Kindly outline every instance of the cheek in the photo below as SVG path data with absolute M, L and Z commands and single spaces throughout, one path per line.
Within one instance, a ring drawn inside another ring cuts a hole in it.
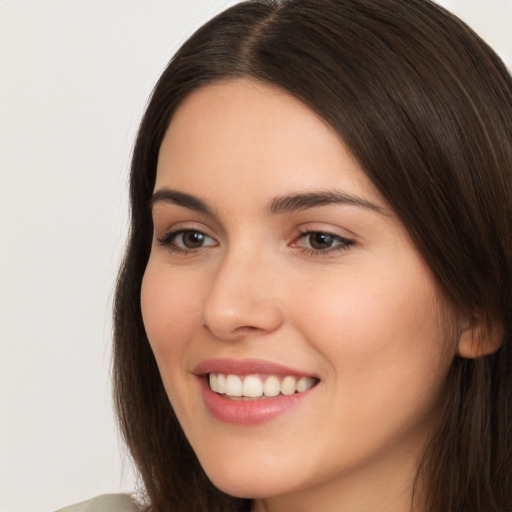
M 198 318 L 198 293 L 194 283 L 180 277 L 180 272 L 172 273 L 160 268 L 150 261 L 143 278 L 141 290 L 141 307 L 144 325 L 151 346 L 159 365 L 163 359 L 167 360 L 166 354 L 173 354 L 183 346 L 190 337 L 194 328 L 197 324 Z
M 399 380 L 411 379 L 421 385 L 421 379 L 425 378 L 424 387 L 433 374 L 442 374 L 451 362 L 450 351 L 446 348 L 448 342 L 436 303 L 436 287 L 428 274 L 423 269 L 409 268 L 398 278 L 391 273 L 381 274 L 374 272 L 348 274 L 334 286 L 330 284 L 307 292 L 309 308 L 308 315 L 302 318 L 315 320 L 303 323 L 308 338 L 332 365 L 334 371 L 348 387 L 352 381 L 360 391 L 380 381 L 383 386 L 398 384 Z
M 315 348 L 329 362 L 332 377 L 327 382 L 332 402 L 340 405 L 331 413 L 335 418 L 332 423 L 341 431 L 347 432 L 355 447 L 363 453 L 378 440 L 387 439 L 397 443 L 408 433 L 421 436 L 437 418 L 439 404 L 444 392 L 444 384 L 453 356 L 447 348 L 447 336 L 443 333 L 433 287 L 429 280 L 417 279 L 397 280 L 374 274 L 364 278 L 360 276 L 340 280 L 337 287 L 324 288 L 324 293 L 308 294 L 310 308 L 306 317 L 315 321 L 302 320 L 302 330 Z M 334 429 L 331 436 L 337 437 Z M 342 449 L 352 449 L 340 445 Z

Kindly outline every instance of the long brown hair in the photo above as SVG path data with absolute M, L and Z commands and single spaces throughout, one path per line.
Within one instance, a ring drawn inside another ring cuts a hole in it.
M 259 0 L 235 5 L 203 26 L 178 51 L 157 83 L 143 119 L 134 149 L 131 173 L 131 233 L 116 292 L 114 371 L 115 396 L 121 429 L 143 479 L 152 512 L 219 512 L 250 510 L 250 501 L 227 496 L 210 484 L 179 425 L 167 397 L 143 327 L 140 304 L 141 283 L 150 250 L 153 227 L 148 203 L 154 187 L 159 147 L 174 111 L 188 94 L 208 83 L 246 76 L 279 86 L 296 96 L 331 124 L 369 177 L 403 221 L 438 280 L 448 301 L 456 310 L 480 320 L 482 341 L 491 329 L 503 331 L 501 348 L 492 354 L 474 359 L 455 358 L 450 372 L 444 415 L 429 444 L 418 472 L 420 509 L 431 512 L 512 511 L 512 357 L 511 353 L 512 217 L 512 80 L 501 60 L 474 32 L 454 16 L 428 0 Z

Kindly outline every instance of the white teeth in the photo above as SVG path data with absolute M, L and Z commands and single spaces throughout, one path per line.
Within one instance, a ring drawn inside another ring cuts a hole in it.
M 214 391 L 218 393 L 222 394 L 226 393 L 226 376 L 223 374 L 209 374 L 209 380 L 210 388 Z
M 313 378 L 309 377 L 303 377 L 298 380 L 297 385 L 297 392 L 301 392 L 305 391 L 310 388 L 314 385 L 315 381 Z M 218 376 L 221 377 L 221 375 Z
M 230 396 L 239 397 L 243 395 L 242 390 L 242 380 L 238 376 L 230 374 L 226 376 L 226 388 L 225 393 Z
M 212 391 L 219 393 L 218 384 L 218 376 L 214 374 L 209 374 L 209 384 Z
M 276 396 L 280 394 L 280 383 L 278 378 L 274 376 L 271 376 L 266 379 L 264 383 L 263 388 L 264 395 L 268 397 L 272 397 Z
M 218 374 L 217 377 L 217 392 L 222 394 L 226 393 L 226 378 L 224 374 Z
M 292 376 L 286 376 L 281 383 L 281 393 L 284 395 L 290 395 L 294 394 L 296 390 L 297 382 L 296 378 Z
M 248 376 L 244 379 L 243 386 L 243 396 L 250 397 L 261 397 L 263 394 L 263 384 L 261 380 L 256 376 Z
M 316 379 L 309 377 L 302 377 L 298 379 L 293 376 L 286 376 L 280 380 L 277 376 L 271 375 L 263 379 L 256 375 L 249 375 L 242 378 L 236 375 L 230 374 L 228 375 L 220 373 L 216 374 L 210 373 L 209 380 L 210 387 L 214 392 L 232 397 L 238 397 L 259 398 L 263 396 L 268 397 L 274 397 L 280 394 L 285 395 L 292 395 L 297 392 L 300 393 L 309 389 L 315 385 Z

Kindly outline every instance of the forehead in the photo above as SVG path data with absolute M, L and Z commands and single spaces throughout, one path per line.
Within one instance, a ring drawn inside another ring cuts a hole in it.
M 229 189 L 231 196 L 248 194 L 252 197 L 273 187 L 278 195 L 312 190 L 341 188 L 348 193 L 377 195 L 375 189 L 332 127 L 302 102 L 284 90 L 261 82 L 245 79 L 238 79 L 233 81 L 216 83 L 202 88 L 189 95 L 175 112 L 161 146 L 159 155 L 156 190 L 162 187 L 178 188 L 185 192 L 200 195 L 217 193 L 223 187 Z
M 322 139 L 329 140 L 333 146 L 341 145 L 341 140 L 329 125 L 302 102 L 283 89 L 258 81 L 246 79 L 239 79 L 211 84 L 191 93 L 176 110 L 162 144 L 160 154 L 164 156 L 166 146 L 176 151 L 183 147 L 182 144 L 191 140 L 213 151 L 220 142 L 225 144 L 224 150 L 243 146 L 246 151 L 251 147 L 266 147 L 279 146 L 283 152 L 289 144 L 294 144 L 298 138 L 308 138 L 312 141 Z M 248 153 L 247 158 L 251 157 L 253 153 Z
M 279 115 L 285 111 L 295 120 L 299 119 L 306 125 L 322 124 L 327 131 L 331 132 L 333 137 L 337 138 L 336 134 L 324 120 L 313 112 L 307 105 L 284 89 L 269 83 L 250 78 L 239 78 L 230 80 L 221 80 L 202 87 L 189 94 L 178 107 L 172 119 L 172 123 L 186 125 L 184 117 L 208 115 L 212 117 L 216 115 L 222 116 L 224 123 L 229 124 L 234 118 L 239 122 L 239 107 L 243 108 L 251 118 L 253 128 L 257 131 L 272 126 L 271 120 L 282 117 Z M 259 112 L 259 123 L 254 125 L 255 117 L 252 113 Z M 187 128 L 199 126 L 191 120 Z M 286 122 L 289 118 L 283 118 L 280 122 Z

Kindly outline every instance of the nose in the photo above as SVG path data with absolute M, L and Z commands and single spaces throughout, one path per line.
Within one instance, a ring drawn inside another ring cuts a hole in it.
M 234 254 L 227 254 L 217 268 L 213 277 L 209 293 L 203 305 L 203 324 L 216 338 L 229 341 L 235 341 L 247 336 L 271 333 L 278 329 L 283 322 L 283 312 L 278 294 L 276 266 L 256 254 L 252 255 L 245 253 Z

